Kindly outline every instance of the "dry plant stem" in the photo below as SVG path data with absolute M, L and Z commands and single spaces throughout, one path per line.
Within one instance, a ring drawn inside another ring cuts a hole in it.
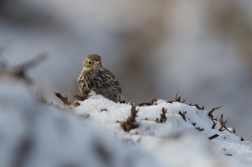
M 214 130 L 217 123 L 215 122 L 214 121 L 215 120 L 211 120 L 213 121 L 212 130 L 213 128 Z
M 214 135 L 209 137 L 208 139 L 211 140 L 218 137 L 220 135 L 216 134 Z
M 162 113 L 161 113 L 159 118 L 156 119 L 156 122 L 159 123 L 164 123 L 166 120 L 167 119 L 165 113 L 166 115 L 167 109 L 163 108 L 162 109 Z
M 127 132 L 128 132 L 132 129 L 136 128 L 140 125 L 137 123 L 136 124 L 136 119 L 135 119 L 137 115 L 136 115 L 138 111 L 138 109 L 137 111 L 135 105 L 132 104 L 134 103 L 130 103 L 132 107 L 131 108 L 131 115 L 127 118 L 122 121 L 117 121 L 117 123 L 120 123 L 121 127 Z
M 223 107 L 223 105 L 215 108 L 213 108 L 208 112 L 208 116 L 213 119 L 213 117 L 212 113 L 216 110 L 222 107 Z
M 198 104 L 189 104 L 189 106 L 194 106 L 198 109 L 200 110 L 204 110 L 205 106 L 204 104 L 201 108 Z
M 178 96 L 178 90 L 177 88 L 175 97 L 173 101 L 174 102 L 180 102 L 180 96 Z
M 199 131 L 204 131 L 204 128 L 197 127 L 194 129 L 197 129 Z
M 234 134 L 236 131 L 236 127 L 234 125 L 234 127 L 232 130 Z
M 132 107 L 131 108 L 131 114 L 129 118 L 130 122 L 136 122 L 135 118 L 136 118 L 137 115 L 136 115 L 138 111 L 137 109 L 136 111 L 136 106 L 132 103 L 130 103 Z
M 147 102 L 145 102 L 137 104 L 137 106 L 147 106 L 156 105 L 157 99 L 154 97 L 151 101 Z
M 232 154 L 224 154 L 227 156 L 232 156 Z
M 66 94 L 64 98 L 60 93 L 56 92 L 53 93 L 57 96 L 55 97 L 58 97 L 65 105 L 69 106 L 73 103 L 71 102 L 68 101 L 68 96 L 67 98 Z
M 186 120 L 186 116 L 184 115 L 188 112 L 186 111 L 183 112 L 183 114 L 180 110 L 178 114 L 180 114 L 183 119 L 187 122 Z
M 224 122 L 223 119 L 223 114 L 221 114 L 219 120 L 219 124 L 220 122 L 221 126 L 219 130 L 220 131 L 222 131 L 226 130 L 230 132 L 230 133 L 234 133 L 233 132 L 229 130 L 226 126 L 226 124 L 228 120 L 227 118 Z M 224 127 L 224 130 L 223 129 Z

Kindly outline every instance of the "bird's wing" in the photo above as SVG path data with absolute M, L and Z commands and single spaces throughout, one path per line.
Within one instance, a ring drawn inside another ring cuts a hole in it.
M 115 77 L 110 71 L 105 68 L 103 68 L 106 75 L 110 78 L 111 78 L 111 79 L 113 82 L 115 88 L 121 93 L 122 93 L 122 89 L 119 83 Z

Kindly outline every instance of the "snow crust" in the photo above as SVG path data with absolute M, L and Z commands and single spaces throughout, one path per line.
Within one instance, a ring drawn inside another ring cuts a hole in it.
M 82 166 L 93 167 L 153 167 L 196 166 L 203 167 L 225 166 L 229 167 L 244 166 L 252 166 L 252 161 L 251 142 L 245 141 L 241 141 L 240 137 L 227 131 L 220 132 L 218 129 L 220 127 L 219 122 L 214 130 L 212 127 L 212 120 L 207 116 L 208 111 L 198 109 L 189 105 L 176 102 L 172 103 L 168 103 L 163 100 L 157 100 L 156 105 L 149 106 L 135 107 L 138 111 L 136 121 L 140 126 L 126 133 L 117 121 L 121 121 L 130 115 L 131 108 L 131 104 L 125 104 L 115 103 L 101 96 L 91 92 L 91 97 L 83 102 L 79 102 L 81 106 L 71 109 L 59 109 L 53 106 L 48 105 L 39 100 L 35 94 L 26 83 L 18 80 L 6 78 L 0 78 L 0 167 L 16 166 L 39 167 L 71 166 L 78 167 Z M 155 120 L 160 116 L 162 108 L 167 109 L 166 115 L 167 119 L 164 123 L 156 123 Z M 186 121 L 177 113 L 180 111 L 187 111 L 186 115 Z M 217 133 L 218 137 L 211 140 L 207 138 Z M 195 127 L 204 128 L 203 132 L 196 130 Z M 191 123 L 197 123 L 194 127 Z
M 200 110 L 193 106 L 177 102 L 169 103 L 163 100 L 157 100 L 156 105 L 137 107 L 138 111 L 136 120 L 139 124 L 139 127 L 128 132 L 124 132 L 117 121 L 128 117 L 130 114 L 131 105 L 115 103 L 99 95 L 93 93 L 91 97 L 83 102 L 81 102 L 81 105 L 74 109 L 75 113 L 80 115 L 87 114 L 91 116 L 87 119 L 94 125 L 102 129 L 106 128 L 111 133 L 120 138 L 135 144 L 141 148 L 150 152 L 165 166 L 241 166 L 252 166 L 252 151 L 251 142 L 247 141 L 241 141 L 239 136 L 236 135 L 227 131 L 219 132 L 220 125 L 218 122 L 214 130 L 212 127 L 213 123 L 208 115 L 208 111 L 204 110 Z M 168 109 L 166 114 L 167 120 L 163 123 L 156 123 L 155 120 L 161 115 L 162 108 Z M 180 111 L 186 111 L 186 121 L 177 113 Z M 218 133 L 219 136 L 210 141 L 208 138 Z M 194 128 L 198 127 L 205 130 L 199 131 Z M 196 122 L 195 126 L 191 125 Z

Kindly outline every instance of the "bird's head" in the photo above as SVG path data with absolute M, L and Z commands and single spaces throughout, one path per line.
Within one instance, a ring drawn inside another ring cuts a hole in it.
M 83 63 L 83 69 L 86 70 L 91 70 L 98 71 L 102 66 L 101 61 L 101 57 L 97 54 L 92 54 L 88 55 L 85 59 Z

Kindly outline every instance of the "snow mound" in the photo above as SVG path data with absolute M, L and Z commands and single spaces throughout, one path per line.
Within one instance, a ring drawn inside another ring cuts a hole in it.
M 157 160 L 140 149 L 126 144 L 98 129 L 93 127 L 82 117 L 77 116 L 66 110 L 59 110 L 42 103 L 30 89 L 26 83 L 11 79 L 0 79 L 0 167 L 15 167 L 19 166 L 32 167 L 79 167 L 83 166 L 92 167 L 126 167 L 131 166 L 136 167 L 145 166 L 150 167 L 158 164 Z
M 114 135 L 118 138 L 128 141 L 153 154 L 162 164 L 170 166 L 217 166 L 215 165 L 229 166 L 252 165 L 252 149 L 251 142 L 245 141 L 241 141 L 240 137 L 234 134 L 232 129 L 223 129 L 219 121 L 213 121 L 208 114 L 210 112 L 197 107 L 178 102 L 169 102 L 162 100 L 155 100 L 152 105 L 144 106 L 136 106 L 137 114 L 135 121 L 136 127 L 128 132 L 121 126 L 122 122 L 126 120 L 131 114 L 132 108 L 132 104 L 125 104 L 115 103 L 91 91 L 91 97 L 88 99 L 80 103 L 78 107 L 74 108 L 74 112 L 79 115 L 88 115 L 87 120 L 96 127 L 97 127 Z M 163 121 L 159 122 L 162 118 L 160 115 L 164 115 L 163 116 Z
M 18 166 L 33 167 L 53 167 L 57 166 L 62 167 L 79 167 L 83 166 L 92 167 L 148 167 L 201 166 L 208 167 L 223 166 L 227 167 L 246 166 L 251 166 L 252 163 L 251 142 L 245 141 L 241 141 L 239 137 L 232 133 L 226 130 L 220 132 L 221 125 L 217 121 L 213 130 L 213 121 L 208 115 L 208 111 L 182 103 L 176 102 L 171 103 L 163 100 L 155 100 L 152 105 L 140 106 L 129 104 L 125 104 L 115 103 L 91 91 L 89 98 L 83 101 L 79 101 L 79 106 L 68 109 L 63 108 L 61 109 L 46 104 L 36 96 L 30 85 L 20 80 L 1 76 L 0 83 L 0 167 L 14 167 Z

